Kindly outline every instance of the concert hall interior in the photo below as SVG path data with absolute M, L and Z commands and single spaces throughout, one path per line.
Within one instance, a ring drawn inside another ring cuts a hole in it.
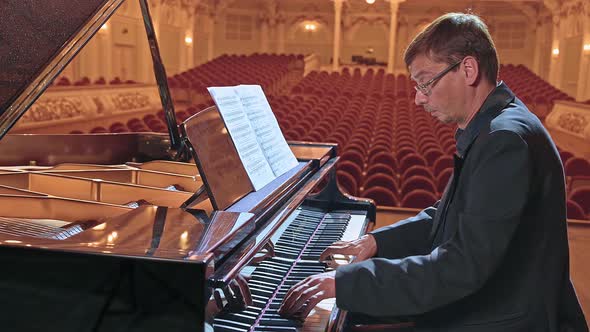
M 455 124 L 442 124 L 414 103 L 416 91 L 402 54 L 415 35 L 436 18 L 448 12 L 472 12 L 486 21 L 500 59 L 499 76 L 541 121 L 556 143 L 565 171 L 568 233 L 572 279 L 586 316 L 590 317 L 590 120 L 590 1 L 584 0 L 228 0 L 147 0 L 177 125 L 215 104 L 206 88 L 253 83 L 262 87 L 286 141 L 308 146 L 305 142 L 336 143 L 334 174 L 340 191 L 350 196 L 372 199 L 376 206 L 376 219 L 368 225 L 369 230 L 400 221 L 439 200 L 453 172 L 453 155 L 456 151 Z M 140 1 L 124 0 L 13 126 L 9 134 L 57 135 L 67 142 L 94 134 L 101 136 L 144 133 L 168 137 L 170 121 L 158 79 Z M 114 193 L 144 191 L 136 206 L 149 204 L 178 208 L 190 201 L 202 182 L 193 180 L 198 171 L 189 157 L 188 162 L 141 163 L 138 159 L 127 160 L 123 167 L 107 165 L 111 175 L 98 175 L 102 162 L 87 162 L 83 170 L 76 169 L 81 163 L 26 161 L 28 165 L 0 164 L 0 201 L 21 195 L 31 199 L 36 195 L 62 196 L 73 200 L 103 202 L 104 207 L 72 207 L 91 215 L 102 214 L 114 219 L 132 210 L 131 199 Z M 98 178 L 119 187 L 97 195 L 65 193 L 64 186 L 71 186 L 75 176 L 77 191 L 96 184 Z M 0 203 L 0 216 L 11 215 L 7 203 Z M 123 237 L 123 232 L 112 232 L 108 241 Z M 206 201 L 194 206 L 212 212 Z M 42 226 L 55 233 L 55 225 Z M 190 231 L 179 236 L 193 239 Z M 336 211 L 329 218 L 343 218 Z M 302 209 L 300 215 L 316 213 Z M 114 169 L 129 173 L 114 175 Z M 247 210 L 259 218 L 254 208 Z M 192 145 L 208 144 L 193 140 Z M 159 196 L 166 189 L 170 194 Z

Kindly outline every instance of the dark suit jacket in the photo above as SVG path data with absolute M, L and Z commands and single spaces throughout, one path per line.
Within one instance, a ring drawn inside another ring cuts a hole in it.
M 377 316 L 414 316 L 417 331 L 506 332 L 589 331 L 570 279 L 566 216 L 564 172 L 555 145 L 541 123 L 509 89 L 501 82 L 488 97 L 477 114 L 464 130 L 458 130 L 454 173 L 441 200 L 412 218 L 373 232 L 378 246 L 378 257 L 339 268 L 336 274 L 336 299 L 338 307 L 351 311 Z

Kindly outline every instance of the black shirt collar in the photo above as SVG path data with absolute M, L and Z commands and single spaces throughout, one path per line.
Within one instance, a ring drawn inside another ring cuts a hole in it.
M 457 153 L 462 159 L 471 145 L 482 129 L 486 128 L 493 119 L 510 103 L 514 100 L 515 96 L 513 92 L 508 87 L 504 82 L 500 81 L 488 96 L 476 114 L 467 125 L 465 129 L 457 129 L 455 134 Z

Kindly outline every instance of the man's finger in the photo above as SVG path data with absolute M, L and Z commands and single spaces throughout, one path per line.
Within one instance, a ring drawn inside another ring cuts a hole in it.
M 308 278 L 307 278 L 302 281 L 296 284 L 289 290 L 284 299 L 279 309 L 279 313 L 285 312 L 289 311 L 293 304 L 300 295 L 298 294 L 308 287 L 306 284 L 307 284 Z
M 325 292 L 321 291 L 310 298 L 307 302 L 303 308 L 303 309 L 299 315 L 298 314 L 299 318 L 304 319 L 310 314 L 311 310 L 317 306 L 325 297 Z
M 319 261 L 324 261 L 328 260 L 330 256 L 337 254 L 348 255 L 352 255 L 356 256 L 361 250 L 361 249 L 355 246 L 351 245 L 347 246 L 339 247 L 338 248 L 330 247 L 327 248 L 321 253 Z
M 300 311 L 307 301 L 317 293 L 321 290 L 319 288 L 318 286 L 314 286 L 306 289 L 301 292 L 299 296 L 290 308 L 285 314 L 289 315 L 293 315 L 299 311 Z

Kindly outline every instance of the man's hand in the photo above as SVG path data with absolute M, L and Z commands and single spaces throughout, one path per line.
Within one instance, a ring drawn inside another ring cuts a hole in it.
M 335 297 L 336 288 L 335 279 L 335 271 L 331 271 L 308 277 L 302 281 L 293 286 L 286 295 L 284 300 L 278 311 L 281 315 L 292 318 L 303 319 L 308 316 L 311 310 L 323 299 Z
M 373 236 L 367 234 L 356 240 L 348 242 L 349 241 L 339 241 L 334 243 L 325 250 L 320 256 L 320 261 L 329 261 L 330 257 L 337 254 L 355 256 L 354 262 L 359 262 L 375 256 L 377 253 L 377 244 Z

